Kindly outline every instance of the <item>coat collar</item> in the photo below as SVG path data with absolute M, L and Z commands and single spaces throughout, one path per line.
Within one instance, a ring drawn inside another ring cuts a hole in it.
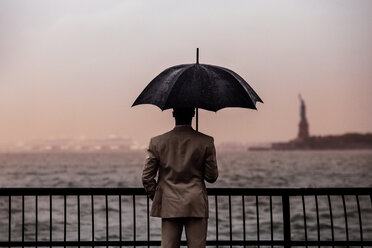
M 191 125 L 176 125 L 173 130 L 181 130 L 179 131 L 184 130 L 194 130 Z
M 176 128 L 181 127 L 191 127 L 191 125 L 186 124 L 182 124 L 180 125 L 175 125 L 175 127 L 178 127 Z

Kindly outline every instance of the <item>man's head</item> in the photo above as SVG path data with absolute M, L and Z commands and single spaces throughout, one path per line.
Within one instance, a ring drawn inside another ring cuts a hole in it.
M 174 108 L 173 111 L 173 117 L 174 117 L 176 121 L 176 125 L 191 125 L 192 118 L 194 117 L 195 113 L 195 112 L 194 108 Z

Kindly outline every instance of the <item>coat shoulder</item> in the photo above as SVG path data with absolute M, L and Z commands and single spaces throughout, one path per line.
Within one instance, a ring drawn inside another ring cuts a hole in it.
M 206 134 L 200 132 L 194 131 L 194 135 L 197 136 L 197 137 L 205 142 L 212 143 L 214 142 L 214 138 L 213 137 Z
M 161 140 L 165 140 L 163 139 L 167 138 L 168 135 L 170 135 L 171 131 L 168 131 L 168 132 L 155 136 L 150 139 L 150 143 L 156 144 L 157 143 Z

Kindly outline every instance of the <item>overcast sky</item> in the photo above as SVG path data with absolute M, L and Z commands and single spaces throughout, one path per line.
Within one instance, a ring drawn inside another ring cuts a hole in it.
M 132 138 L 141 144 L 146 144 L 151 137 L 170 130 L 174 125 L 170 110 L 162 112 L 155 106 L 148 105 L 129 107 L 142 90 L 155 76 L 168 67 L 178 64 L 195 63 L 195 49 L 200 47 L 200 63 L 213 64 L 229 68 L 241 75 L 256 91 L 266 103 L 257 105 L 258 111 L 243 109 L 224 109 L 216 113 L 200 111 L 200 131 L 215 137 L 216 144 L 224 141 L 255 142 L 284 141 L 296 137 L 299 120 L 299 92 L 305 100 L 311 135 L 340 134 L 347 132 L 372 132 L 372 1 L 351 0 L 273 1 L 260 0 L 254 1 L 142 1 L 74 0 L 36 1 L 0 0 L 0 136 L 3 141 L 18 141 L 36 138 L 61 137 L 71 138 L 78 137 L 102 138 L 114 134 Z

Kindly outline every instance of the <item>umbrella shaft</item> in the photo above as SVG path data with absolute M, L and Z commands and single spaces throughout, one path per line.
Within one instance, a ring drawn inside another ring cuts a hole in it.
M 198 131 L 198 108 L 196 108 L 196 131 Z
M 196 64 L 199 64 L 199 48 L 197 48 L 196 55 Z

